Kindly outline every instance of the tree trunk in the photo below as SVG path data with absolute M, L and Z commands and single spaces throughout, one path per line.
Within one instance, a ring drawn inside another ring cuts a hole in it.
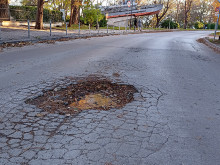
M 184 29 L 186 29 L 188 24 L 188 14 L 191 9 L 192 4 L 192 0 L 185 0 L 184 13 L 185 18 L 184 19 Z
M 75 4 L 76 0 L 71 0 L 71 5 L 70 18 L 69 27 L 73 24 L 78 24 L 79 22 L 79 6 Z
M 155 27 L 156 28 L 158 28 L 161 21 L 164 17 L 168 11 L 170 7 L 170 0 L 168 0 L 166 3 L 165 8 L 163 9 L 164 10 L 159 13 L 161 14 L 156 14 L 156 22 L 157 20 Z M 156 5 L 156 0 L 155 3 Z
M 184 29 L 188 28 L 187 27 L 187 22 L 188 24 L 187 18 L 188 20 L 187 15 L 187 1 L 185 0 L 184 13 L 185 14 L 184 19 Z
M 159 14 L 156 14 L 156 23 L 155 28 L 158 28 L 159 27 L 160 19 Z
M 71 0 L 71 4 L 70 17 L 69 23 L 68 27 L 71 27 L 73 20 L 73 12 L 74 8 L 73 3 L 74 5 L 74 0 Z
M 79 22 L 79 18 L 78 20 L 79 16 L 79 7 L 74 5 L 73 16 L 73 22 L 71 23 L 76 24 L 80 23 Z
M 38 6 L 37 11 L 36 24 L 35 29 L 43 29 L 43 8 L 44 0 L 38 0 Z
M 8 0 L 0 0 L 0 21 L 9 20 L 10 18 L 9 13 L 9 9 Z
M 180 5 L 178 0 L 177 1 L 177 5 L 176 18 L 176 22 L 179 23 L 179 5 Z

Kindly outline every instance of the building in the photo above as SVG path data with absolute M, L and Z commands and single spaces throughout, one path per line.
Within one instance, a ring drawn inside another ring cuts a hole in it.
M 151 15 L 158 14 L 162 8 L 163 6 L 162 4 L 144 5 L 140 6 L 136 4 L 132 4 L 134 5 L 130 5 L 130 7 L 127 5 L 106 6 L 101 8 L 102 13 L 106 15 L 106 19 L 108 20 L 108 25 L 125 27 L 131 23 L 132 21 L 129 20 L 134 20 L 134 18 L 138 19 L 141 16 Z

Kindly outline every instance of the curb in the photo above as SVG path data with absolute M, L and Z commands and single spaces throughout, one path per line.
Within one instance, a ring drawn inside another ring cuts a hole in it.
M 54 40 L 65 39 L 69 40 L 74 39 L 84 38 L 93 37 L 100 37 L 112 35 L 118 35 L 116 34 L 103 34 L 99 33 L 101 34 L 85 34 L 87 35 L 83 34 L 79 34 L 81 35 L 77 34 L 72 36 L 56 36 L 42 37 L 34 39 L 24 39 L 20 40 L 4 41 L 0 41 L 0 46 L 4 45 L 5 44 L 14 44 L 22 42 L 29 42 L 36 43 L 42 41 L 47 41 L 51 40 L 52 41 Z
M 32 39 L 34 38 L 30 39 L 26 38 L 26 39 L 15 40 L 1 41 L 0 39 L 0 47 L 4 47 L 4 45 L 11 44 L 28 43 L 34 43 L 50 41 L 58 41 L 64 39 L 62 40 L 67 40 L 82 39 L 94 37 L 102 37 L 107 36 L 122 35 L 133 34 L 150 33 L 167 32 L 173 32 L 173 30 L 156 30 L 152 31 L 143 31 L 139 32 L 137 31 L 131 32 L 113 33 L 102 33 L 84 34 L 77 34 L 70 36 L 48 36 Z
M 220 52 L 220 47 L 215 44 L 214 44 L 209 41 L 207 37 L 203 38 L 201 38 L 197 41 L 204 44 L 212 49 L 217 52 Z

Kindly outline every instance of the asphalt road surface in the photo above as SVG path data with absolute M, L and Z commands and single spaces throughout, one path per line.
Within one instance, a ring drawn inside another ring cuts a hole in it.
M 172 32 L 124 35 L 85 39 L 81 39 L 64 42 L 58 42 L 54 44 L 38 44 L 26 47 L 5 49 L 0 54 L 0 164 L 25 164 L 36 165 L 54 164 L 135 165 L 214 165 L 220 164 L 220 55 L 202 44 L 195 40 L 206 35 L 210 32 L 195 31 L 187 31 L 185 32 Z M 88 110 L 81 113 L 75 117 L 56 114 L 47 114 L 32 105 L 28 105 L 23 102 L 28 98 L 40 95 L 42 90 L 51 88 L 54 84 L 66 84 L 64 77 L 85 77 L 92 74 L 107 77 L 116 82 L 134 85 L 138 90 L 134 97 L 134 101 L 128 104 L 123 109 L 112 109 L 108 111 Z M 114 73 L 118 73 L 120 77 L 113 77 Z

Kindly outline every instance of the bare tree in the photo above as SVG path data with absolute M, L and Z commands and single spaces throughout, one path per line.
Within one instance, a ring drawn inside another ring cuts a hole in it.
M 159 27 L 159 23 L 163 20 L 164 17 L 167 13 L 170 8 L 170 0 L 167 0 L 164 4 L 163 3 L 164 7 L 162 11 L 158 14 L 156 14 L 156 27 L 155 25 L 156 28 Z
M 192 5 L 192 0 L 185 0 L 184 11 L 184 29 L 186 29 L 188 24 L 188 19 L 189 15 Z
M 176 22 L 179 23 L 179 19 L 180 7 L 180 1 L 178 0 L 176 2 Z
M 44 0 L 38 0 L 37 12 L 36 21 L 35 29 L 43 29 L 43 8 Z

